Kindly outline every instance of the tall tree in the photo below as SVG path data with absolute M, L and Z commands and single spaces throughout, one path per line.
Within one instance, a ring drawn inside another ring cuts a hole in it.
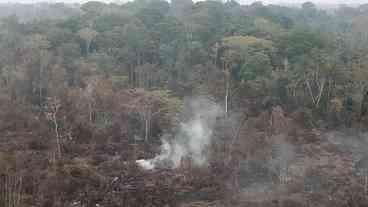
M 98 34 L 96 31 L 88 27 L 87 27 L 78 31 L 78 34 L 80 38 L 84 40 L 85 46 L 86 57 L 88 55 L 90 51 L 91 42 L 95 39 Z
M 46 36 L 40 34 L 36 34 L 31 37 L 30 36 L 29 44 L 30 48 L 36 51 L 39 63 L 39 81 L 38 85 L 39 99 L 39 103 L 42 104 L 43 94 L 43 90 L 45 86 L 45 82 L 47 75 L 45 75 L 45 70 L 46 70 L 50 60 L 51 56 L 49 49 L 50 47 L 50 43 L 47 38 Z

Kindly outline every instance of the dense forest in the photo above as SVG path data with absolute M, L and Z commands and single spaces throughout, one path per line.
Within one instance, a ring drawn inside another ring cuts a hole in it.
M 361 207 L 368 206 L 368 87 L 368 5 L 353 7 L 342 5 L 334 10 L 322 10 L 309 1 L 296 8 L 258 3 L 242 5 L 233 0 L 222 2 L 213 0 L 194 2 L 190 0 L 137 0 L 123 4 L 109 4 L 93 1 L 80 5 L 48 4 L 38 8 L 36 15 L 13 13 L 2 4 L 0 30 L 0 207 L 244 207 Z M 11 5 L 27 11 L 27 5 Z

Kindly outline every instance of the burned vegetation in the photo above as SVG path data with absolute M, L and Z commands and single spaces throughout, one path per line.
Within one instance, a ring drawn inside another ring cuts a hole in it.
M 260 4 L 242 5 L 236 2 L 173 0 L 169 2 L 158 0 L 138 0 L 122 4 L 110 4 L 94 1 L 83 4 L 23 4 L 0 5 L 0 207 L 267 207 L 368 207 L 368 136 L 367 132 L 368 88 L 368 55 L 367 4 L 356 7 L 342 6 L 332 11 L 324 11 L 308 1 L 297 8 Z M 28 19 L 26 10 L 33 13 Z

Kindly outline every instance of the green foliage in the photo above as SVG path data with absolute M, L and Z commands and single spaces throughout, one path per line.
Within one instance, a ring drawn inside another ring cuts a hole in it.
M 128 87 L 128 76 L 122 75 L 113 75 L 111 78 L 112 83 L 114 88 L 119 88 L 117 89 L 126 88 Z
M 129 49 L 141 49 L 146 45 L 146 41 L 149 37 L 146 30 L 145 26 L 141 20 L 137 18 L 133 19 L 128 23 L 128 24 L 124 26 L 124 37 L 126 40 L 127 46 L 131 48 Z
M 113 13 L 114 14 L 108 14 L 99 16 L 95 19 L 94 24 L 94 28 L 99 32 L 110 31 L 114 29 L 116 27 L 120 27 L 124 26 L 127 22 L 129 18 L 130 17 L 124 16 L 126 15 L 121 15 Z
M 257 76 L 269 76 L 271 72 L 272 68 L 271 61 L 271 57 L 274 52 L 273 44 L 271 41 L 258 38 L 251 36 L 233 36 L 229 37 L 223 38 L 223 42 L 225 46 L 231 48 L 236 51 L 240 59 L 240 63 L 239 78 L 244 81 L 256 79 Z
M 88 59 L 88 60 L 97 64 L 97 70 L 102 73 L 105 74 L 110 74 L 115 70 L 116 64 L 115 59 L 111 56 L 108 55 L 104 53 L 98 53 L 91 55 Z
M 267 76 L 271 75 L 271 69 L 272 69 L 270 57 L 266 54 L 261 52 L 257 52 L 249 56 L 248 55 L 241 68 L 240 75 L 240 76 L 242 80 L 253 80 L 257 78 L 257 76 Z
M 155 31 L 159 37 L 162 44 L 166 44 L 175 41 L 183 41 L 185 36 L 184 35 L 185 30 L 184 27 L 183 23 L 179 21 L 174 18 L 168 16 L 161 21 L 157 23 L 155 27 Z
M 284 31 L 283 30 L 281 27 L 281 25 L 279 25 L 268 20 L 263 18 L 258 18 L 254 20 L 254 25 L 257 33 L 261 33 L 259 34 L 268 37 L 266 38 L 270 38 L 273 36 L 281 36 Z
M 210 175 L 215 168 L 220 178 L 236 175 L 238 153 L 245 159 L 261 156 L 269 157 L 267 152 L 258 152 L 259 147 L 246 151 L 256 145 L 266 145 L 277 127 L 284 131 L 288 141 L 307 144 L 307 151 L 313 150 L 313 142 L 324 145 L 318 148 L 321 152 L 331 147 L 326 140 L 314 139 L 319 131 L 298 130 L 302 125 L 313 129 L 323 126 L 339 127 L 343 125 L 365 129 L 368 112 L 368 18 L 367 5 L 358 8 L 342 7 L 335 12 L 328 12 L 318 9 L 312 2 L 306 2 L 299 8 L 263 4 L 259 2 L 246 6 L 233 1 L 151 0 L 135 0 L 120 5 L 91 1 L 74 9 L 62 4 L 46 4 L 53 10 L 62 11 L 62 17 L 43 18 L 41 11 L 36 19 L 23 19 L 14 15 L 1 19 L 0 31 L 0 175 L 10 176 L 13 187 L 7 187 L 8 193 L 19 193 L 25 206 L 177 206 L 177 193 L 182 184 L 196 192 L 201 189 L 191 188 L 193 183 L 202 188 L 209 200 L 217 200 L 218 190 L 224 192 L 222 180 Z M 158 152 L 157 141 L 166 133 L 177 128 L 185 97 L 209 96 L 225 109 L 227 118 L 217 117 L 213 134 L 217 139 L 206 153 L 219 157 L 205 169 L 184 168 L 183 175 L 163 183 L 160 176 L 179 172 L 171 170 L 142 172 L 133 161 L 150 157 Z M 321 196 L 330 206 L 335 203 L 326 198 L 339 199 L 337 203 L 359 206 L 358 202 L 367 196 L 344 188 L 334 196 Z M 199 170 L 201 175 L 192 183 L 192 170 Z M 212 198 L 211 192 L 216 183 L 222 183 Z M 229 150 L 227 144 L 236 145 L 244 141 L 248 142 Z M 351 174 L 351 166 L 346 168 L 343 176 Z M 154 184 L 140 181 L 159 181 L 159 188 Z M 299 179 L 292 168 L 291 179 Z M 164 196 L 173 203 L 162 203 Z M 144 137 L 146 142 L 140 143 L 139 136 Z M 157 193 L 158 200 L 152 197 L 152 192 Z M 335 179 L 340 170 L 333 170 Z M 340 165 L 350 161 L 348 156 Z M 0 188 L 0 197 L 5 194 Z M 291 184 L 304 183 L 300 180 Z M 208 189 L 203 183 L 211 184 Z M 358 185 L 357 191 L 364 189 Z M 238 179 L 232 176 L 234 183 Z
M 326 114 L 332 97 L 338 97 L 343 101 L 348 94 L 352 97 L 354 107 L 359 104 L 367 87 L 365 70 L 367 63 L 365 55 L 368 50 L 366 46 L 366 15 L 364 9 L 342 8 L 334 15 L 317 9 L 315 5 L 309 2 L 303 4 L 301 9 L 274 5 L 264 5 L 260 2 L 247 6 L 243 6 L 233 0 L 223 3 L 216 1 L 193 2 L 189 0 L 183 1 L 137 0 L 120 5 L 103 3 L 95 1 L 82 4 L 80 14 L 57 20 L 47 18 L 23 24 L 16 16 L 4 17 L 0 30 L 0 53 L 1 86 L 5 86 L 9 97 L 20 98 L 27 93 L 27 97 L 46 96 L 58 90 L 58 94 L 66 94 L 79 88 L 85 91 L 89 81 L 100 75 L 111 82 L 113 93 L 129 88 L 143 88 L 148 91 L 153 89 L 163 91 L 170 89 L 172 94 L 182 97 L 199 93 L 209 93 L 219 100 L 223 100 L 226 93 L 232 98 L 242 100 L 250 98 L 236 88 L 252 88 L 259 93 L 259 99 L 276 99 L 289 106 L 301 105 Z M 164 94 L 155 94 L 165 101 L 172 101 Z M 57 4 L 55 8 L 68 9 Z M 101 112 L 94 111 L 91 116 Z M 233 89 L 237 92 L 232 94 Z
M 77 16 L 78 17 L 74 17 L 68 18 L 68 19 L 57 24 L 58 27 L 61 28 L 67 29 L 73 32 L 74 33 L 78 31 L 84 27 L 85 25 L 85 23 L 81 17 Z
M 106 4 L 103 3 L 98 1 L 89 1 L 81 6 L 81 8 L 89 17 L 93 17 L 99 15 L 100 13 L 106 5 Z
M 222 38 L 225 45 L 231 48 L 239 49 L 242 50 L 246 50 L 250 48 L 259 49 L 269 50 L 272 49 L 273 45 L 273 44 L 271 41 L 258 38 L 257 38 L 253 36 L 232 36 L 228 37 Z
M 136 15 L 142 22 L 147 28 L 151 28 L 161 21 L 162 21 L 165 16 L 169 10 L 169 6 L 168 2 L 161 0 L 154 0 L 156 1 L 151 1 L 145 8 L 139 11 Z
M 298 57 L 309 53 L 314 49 L 321 49 L 327 46 L 326 43 L 327 43 L 323 36 L 319 33 L 311 29 L 300 27 L 296 27 L 296 28 L 292 30 L 285 36 L 281 38 L 280 44 L 279 46 L 282 51 L 284 51 L 285 55 L 291 59 L 289 60 L 293 60 Z

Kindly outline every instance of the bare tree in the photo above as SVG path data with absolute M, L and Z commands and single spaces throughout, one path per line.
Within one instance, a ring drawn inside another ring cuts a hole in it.
M 56 141 L 57 147 L 57 153 L 59 158 L 61 158 L 62 154 L 61 153 L 61 147 L 59 127 L 59 122 L 58 118 L 59 112 L 61 105 L 61 101 L 57 97 L 47 98 L 46 109 L 46 118 L 53 123 Z
M 4 175 L 0 176 L 0 206 L 5 207 L 20 207 L 21 205 L 21 197 L 22 185 L 23 181 L 21 176 L 20 176 L 15 173 L 11 173 Z
M 29 43 L 30 48 L 32 48 L 36 52 L 39 62 L 39 78 L 38 89 L 39 93 L 40 105 L 42 102 L 42 90 L 44 86 L 44 80 L 46 76 L 44 73 L 49 63 L 51 56 L 50 57 L 50 52 L 48 50 L 50 47 L 50 43 L 44 35 L 36 34 L 30 38 Z

